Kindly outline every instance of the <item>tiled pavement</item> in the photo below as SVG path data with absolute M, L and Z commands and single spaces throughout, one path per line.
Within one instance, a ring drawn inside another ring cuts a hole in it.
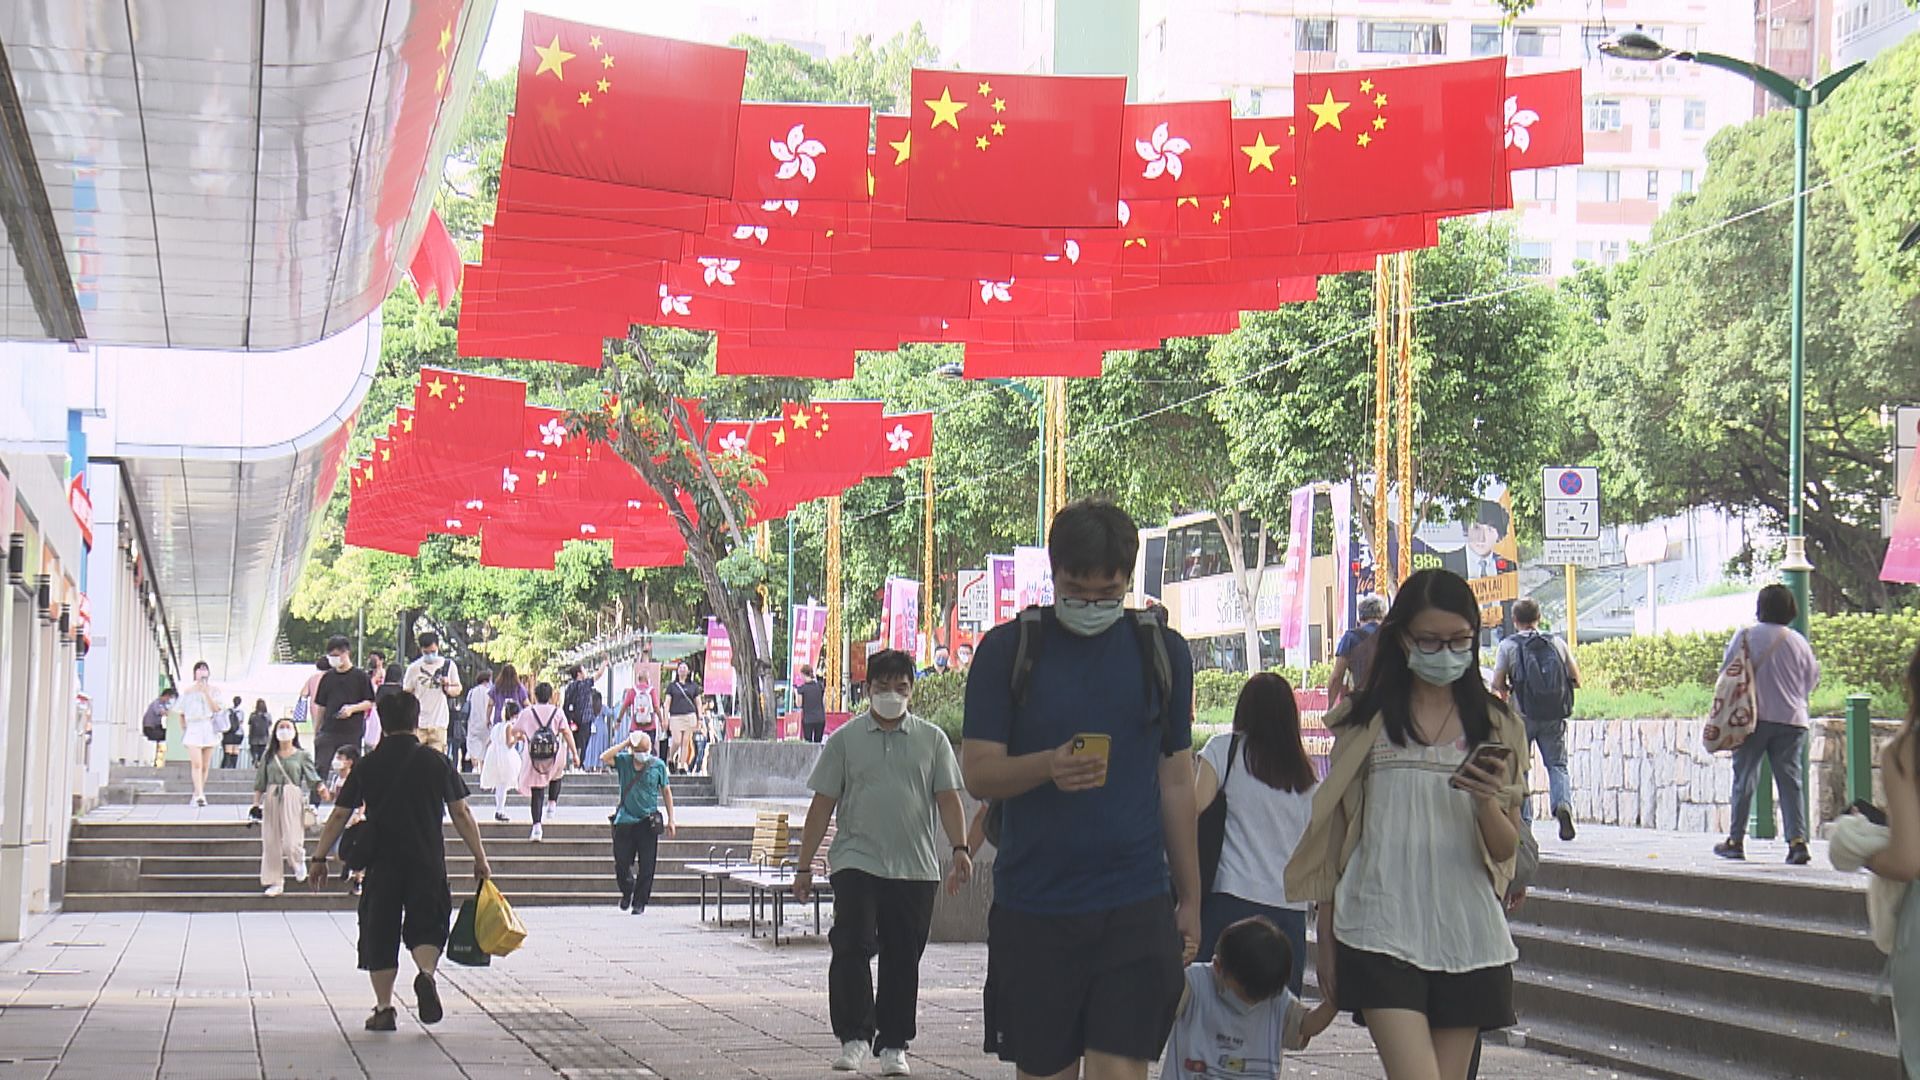
M 700 926 L 692 909 L 662 909 L 637 918 L 611 909 L 524 910 L 532 934 L 524 949 L 486 969 L 444 968 L 445 1022 L 424 1030 L 403 1007 L 400 1031 L 376 1036 L 361 1030 L 372 994 L 354 964 L 352 915 L 321 913 L 62 915 L 17 947 L 0 948 L 0 1080 L 389 1080 L 462 1077 L 471 1080 L 527 1080 L 661 1077 L 667 1080 L 824 1078 L 834 1045 L 826 1020 L 826 949 L 807 936 L 778 949 L 740 929 Z M 978 990 L 985 970 L 983 946 L 934 945 L 925 960 L 915 1076 L 940 1078 L 1011 1077 L 1011 1071 L 980 1053 Z M 1382 1075 L 1363 1032 L 1343 1020 L 1287 1065 L 1286 1076 L 1351 1080 Z M 1503 1045 L 1488 1049 L 1486 1080 L 1617 1077 L 1622 1075 Z M 411 971 L 403 960 L 400 1000 L 411 1005 Z

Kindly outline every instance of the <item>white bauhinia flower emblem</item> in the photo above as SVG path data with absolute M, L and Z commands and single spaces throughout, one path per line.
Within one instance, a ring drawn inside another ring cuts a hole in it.
M 583 523 L 580 527 L 580 533 L 584 536 L 593 535 L 597 534 L 597 528 L 594 524 Z
M 465 508 L 471 510 L 484 510 L 484 501 L 479 499 L 469 501 L 465 504 Z
M 1136 151 L 1145 162 L 1144 177 L 1150 180 L 1166 175 L 1177 181 L 1182 177 L 1183 165 L 1180 155 L 1191 151 L 1190 141 L 1177 136 L 1170 136 L 1167 122 L 1162 122 L 1156 126 L 1150 139 L 1136 140 Z
M 660 310 L 662 315 L 677 315 L 684 316 L 689 315 L 689 304 L 690 296 L 684 295 L 675 295 L 670 293 L 667 285 L 663 284 L 659 287 Z
M 537 449 L 525 449 L 524 456 L 530 460 L 544 461 L 546 457 L 545 451 Z
M 463 527 L 462 519 L 454 518 L 446 519 L 445 527 L 451 529 L 458 529 Z
M 1517 147 L 1522 154 L 1526 153 L 1530 146 L 1530 126 L 1541 119 L 1535 110 L 1519 108 L 1517 96 L 1511 96 L 1505 99 L 1504 111 L 1505 115 L 1505 146 L 1511 148 Z
M 796 124 L 790 130 L 784 142 L 780 140 L 770 140 L 769 146 L 773 157 L 780 163 L 776 171 L 776 179 L 787 180 L 799 175 L 809 184 L 815 179 L 817 170 L 814 158 L 827 152 L 825 145 L 820 141 L 806 136 L 803 124 Z
M 704 269 L 704 280 L 706 285 L 711 286 L 718 284 L 724 287 L 732 287 L 735 283 L 733 275 L 741 267 L 741 260 L 716 257 L 699 257 L 698 262 Z
M 1051 254 L 1043 256 L 1043 261 L 1057 262 L 1064 258 L 1071 264 L 1077 264 L 1080 254 L 1080 246 L 1078 241 L 1069 239 L 1064 242 L 1062 254 Z
M 508 493 L 514 493 L 520 477 L 509 468 L 503 468 L 502 473 L 502 490 Z
M 627 501 L 627 509 L 636 510 L 644 509 L 644 504 L 639 500 L 631 499 Z
M 768 199 L 763 201 L 761 209 L 766 212 L 775 212 L 783 209 L 791 216 L 797 216 L 799 200 L 795 199 Z
M 719 444 L 726 453 L 739 453 L 745 450 L 748 440 L 737 430 L 733 430 L 721 439 Z
M 1124 200 L 1118 201 L 1117 214 L 1119 224 L 1124 227 L 1130 223 L 1130 205 Z
M 982 302 L 988 304 L 995 302 L 1007 303 L 1011 302 L 1011 288 L 1015 281 L 1010 277 L 1007 281 L 999 282 L 983 279 L 979 281 L 980 287 L 980 294 Z
M 539 429 L 542 446 L 559 446 L 563 444 L 566 433 L 566 425 L 556 417 L 542 424 Z
M 907 453 L 911 447 L 912 439 L 912 432 L 903 425 L 898 425 L 886 435 L 889 450 L 894 453 Z
M 763 245 L 767 242 L 768 230 L 765 226 L 756 226 L 745 224 L 737 225 L 731 237 L 736 240 L 753 240 Z

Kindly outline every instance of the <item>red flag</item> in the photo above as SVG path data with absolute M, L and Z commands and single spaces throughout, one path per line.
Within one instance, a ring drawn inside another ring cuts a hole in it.
M 429 290 L 434 292 L 441 310 L 449 307 L 459 286 L 462 263 L 454 242 L 436 210 L 430 210 L 429 217 L 409 269 L 417 294 L 423 302 Z
M 1505 59 L 1497 58 L 1386 69 L 1299 73 L 1295 77 L 1299 219 L 1303 222 L 1327 222 L 1405 213 L 1474 212 L 1497 207 L 1506 178 L 1505 152 L 1501 135 Z
M 1220 195 L 1234 191 L 1232 166 L 1238 154 L 1233 150 L 1231 104 L 1225 100 L 1125 105 L 1120 196 L 1127 199 L 1174 199 L 1187 196 Z
M 732 197 L 735 201 L 798 200 L 866 201 L 868 195 L 866 166 L 871 111 L 865 106 L 803 104 L 749 104 L 741 105 Z
M 1254 196 L 1295 196 L 1297 186 L 1295 151 L 1296 127 L 1293 116 L 1237 118 L 1232 121 L 1232 140 L 1234 147 L 1234 197 L 1239 200 Z
M 880 442 L 877 446 L 874 464 L 869 473 L 870 476 L 885 476 L 912 461 L 930 457 L 933 451 L 933 412 L 919 412 L 883 416 L 880 425 Z
M 1581 164 L 1584 160 L 1584 123 L 1581 70 L 1573 70 L 1507 77 L 1503 111 L 1504 139 L 1508 169 L 1519 170 Z
M 1112 227 L 1116 222 L 1126 79 L 1113 77 L 988 75 L 915 69 L 911 77 L 911 163 L 907 175 L 906 206 L 909 219 L 1043 227 Z
M 427 367 L 421 371 L 414 401 L 414 438 L 438 450 L 469 450 L 487 452 L 518 451 L 525 398 L 524 382 Z
M 1026 349 L 969 343 L 966 347 L 965 377 L 971 379 L 1053 376 L 1072 377 L 1098 377 L 1102 371 L 1105 350 L 1098 347 L 1087 347 L 1052 349 Z
M 718 198 L 731 198 L 740 103 L 747 55 L 744 51 L 605 29 L 529 12 L 525 18 L 517 88 L 515 138 L 509 146 L 511 164 L 567 175 Z

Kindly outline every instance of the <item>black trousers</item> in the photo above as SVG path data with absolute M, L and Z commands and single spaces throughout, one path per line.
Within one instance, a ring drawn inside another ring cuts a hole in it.
M 616 878 L 622 897 L 629 900 L 635 910 L 644 910 L 650 901 L 655 879 L 659 838 L 645 822 L 614 825 L 613 830 L 613 843 Z
M 542 822 L 545 806 L 549 801 L 557 803 L 561 793 L 561 777 L 557 776 L 550 780 L 546 786 L 531 788 L 530 802 L 533 825 L 538 825 Z
M 241 754 L 244 748 L 241 743 L 223 743 L 221 747 L 221 754 L 220 769 L 234 769 L 240 767 Z
M 804 741 L 817 744 L 823 742 L 824 738 L 825 719 L 823 717 L 817 721 L 802 719 L 802 732 Z
M 919 964 L 928 940 L 938 882 L 880 878 L 856 869 L 832 873 L 834 923 L 830 935 L 829 1007 L 834 1036 L 840 1041 L 871 1042 L 876 1050 L 906 1049 L 916 1032 Z M 869 962 L 878 953 L 878 995 Z

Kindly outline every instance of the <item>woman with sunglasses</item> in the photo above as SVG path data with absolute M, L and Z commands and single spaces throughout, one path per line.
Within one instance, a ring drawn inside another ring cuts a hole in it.
M 1286 871 L 1288 898 L 1318 903 L 1317 971 L 1323 995 L 1367 1025 L 1390 1080 L 1465 1080 L 1478 1032 L 1513 1024 L 1511 966 L 1518 956 L 1500 903 L 1514 872 L 1529 749 L 1522 720 L 1489 693 L 1479 669 L 1480 606 L 1464 578 L 1437 568 L 1416 573 L 1402 584 L 1380 629 L 1376 654 L 1360 692 L 1326 717 L 1336 737 L 1326 776 L 1315 794 L 1312 819 Z

